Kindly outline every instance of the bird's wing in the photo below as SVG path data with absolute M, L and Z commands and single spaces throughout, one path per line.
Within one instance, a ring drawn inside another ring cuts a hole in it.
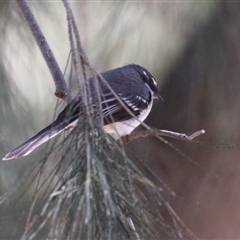
M 119 101 L 119 100 L 115 98 L 116 97 L 112 95 L 112 96 L 107 98 L 107 99 L 102 100 L 102 107 L 104 122 L 108 124 L 114 122 L 120 121 L 124 121 L 129 119 L 133 117 L 132 116 Z M 118 95 L 127 108 L 131 111 L 134 116 L 139 116 L 141 110 L 145 109 L 148 105 L 146 100 L 140 96 L 136 95 L 135 96 L 129 93 L 125 93 L 127 94 L 118 94 Z

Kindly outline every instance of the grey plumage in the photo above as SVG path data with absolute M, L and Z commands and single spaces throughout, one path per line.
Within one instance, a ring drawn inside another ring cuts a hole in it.
M 124 135 L 129 134 L 139 125 L 141 121 L 144 121 L 150 111 L 152 106 L 153 98 L 162 99 L 158 91 L 156 82 L 152 75 L 144 68 L 138 65 L 131 64 L 123 67 L 101 73 L 101 76 L 104 78 L 126 106 L 140 121 L 133 118 L 119 102 L 108 88 L 103 81 L 99 80 L 100 92 L 103 118 L 104 122 L 104 130 L 116 139 Z M 36 148 L 53 137 L 60 133 L 71 125 L 76 124 L 81 113 L 80 106 L 81 97 L 77 96 L 72 102 L 68 104 L 58 116 L 56 120 L 27 141 L 6 155 L 2 160 L 7 160 L 20 157 L 25 156 L 31 152 Z M 89 79 L 90 90 L 93 99 L 97 97 L 96 93 L 97 89 L 92 78 Z

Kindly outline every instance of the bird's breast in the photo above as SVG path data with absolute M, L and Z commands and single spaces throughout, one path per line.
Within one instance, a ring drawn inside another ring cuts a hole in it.
M 150 112 L 152 107 L 153 102 L 151 100 L 151 102 L 148 107 L 141 112 L 139 116 L 135 118 L 133 117 L 127 120 L 120 122 L 116 122 L 103 126 L 104 131 L 112 136 L 116 140 L 123 136 L 128 135 L 146 119 Z

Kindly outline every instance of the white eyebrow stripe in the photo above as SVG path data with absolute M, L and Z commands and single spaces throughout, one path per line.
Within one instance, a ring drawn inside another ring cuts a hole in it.
M 157 82 L 156 81 L 152 76 L 151 79 L 152 80 L 154 85 L 157 86 Z
M 143 71 L 143 73 L 148 79 L 149 77 L 145 71 Z

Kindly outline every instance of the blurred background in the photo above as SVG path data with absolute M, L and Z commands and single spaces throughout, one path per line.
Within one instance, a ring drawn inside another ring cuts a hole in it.
M 174 149 L 153 138 L 139 139 L 127 145 L 127 148 L 142 160 L 176 193 L 176 197 L 170 199 L 172 206 L 191 231 L 199 238 L 218 239 L 235 239 L 240 237 L 240 174 L 239 148 L 240 108 L 240 3 L 223 1 L 199 2 L 195 1 L 177 2 L 93 2 L 83 1 L 71 3 L 77 20 L 83 46 L 94 67 L 100 72 L 130 63 L 140 64 L 150 71 L 157 80 L 164 98 L 164 103 L 156 102 L 147 122 L 150 126 L 183 133 L 190 133 L 202 129 L 206 129 L 206 134 L 198 138 L 206 144 L 187 143 L 169 139 L 182 154 L 177 153 Z M 50 74 L 25 22 L 14 1 L 0 1 L 0 116 L 0 158 L 51 122 L 55 112 L 57 100 L 54 94 L 55 88 Z M 29 2 L 30 6 L 63 71 L 66 64 L 69 51 L 66 17 L 62 2 Z M 34 158 L 42 154 L 44 145 L 32 154 L 22 159 L 4 162 L 0 161 L 0 195 L 5 192 L 24 175 L 27 167 L 34 163 Z M 15 207 L 11 209 L 0 206 L 0 239 L 15 238 L 22 234 L 26 213 L 19 211 L 16 203 Z M 215 147 L 220 142 L 236 146 L 227 148 Z M 32 199 L 31 195 L 24 194 L 26 207 Z

